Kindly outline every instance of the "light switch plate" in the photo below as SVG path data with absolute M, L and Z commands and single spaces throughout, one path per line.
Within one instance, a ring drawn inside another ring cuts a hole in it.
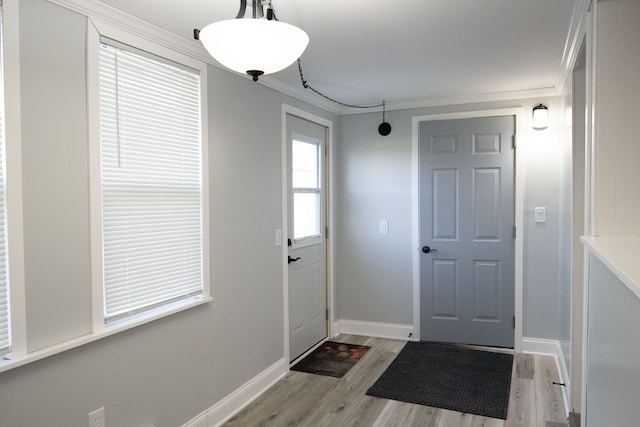
M 389 224 L 387 220 L 380 220 L 379 225 L 379 233 L 382 234 L 388 234 L 389 232 Z
M 105 421 L 105 411 L 104 407 L 102 407 L 90 413 L 89 414 L 89 427 L 105 427 L 106 422 Z
M 546 221 L 546 207 L 535 207 L 534 212 L 534 219 L 536 223 L 545 223 Z

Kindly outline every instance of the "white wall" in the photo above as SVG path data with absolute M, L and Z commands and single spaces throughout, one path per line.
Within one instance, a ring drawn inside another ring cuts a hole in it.
M 549 130 L 537 132 L 526 126 L 518 131 L 518 150 L 524 150 L 525 164 L 519 165 L 525 172 L 524 205 L 525 244 L 524 298 L 523 328 L 525 337 L 559 340 L 565 300 L 561 286 L 560 264 L 567 261 L 561 253 L 558 239 L 565 216 L 560 214 L 562 178 L 567 151 L 561 143 L 560 97 L 554 98 L 473 104 L 387 112 L 387 120 L 393 127 L 392 133 L 384 138 L 376 132 L 381 119 L 381 113 L 356 114 L 341 117 L 341 142 L 337 149 L 336 179 L 338 183 L 336 198 L 338 216 L 336 239 L 336 286 L 338 298 L 338 317 L 346 320 L 404 325 L 413 325 L 412 275 L 411 180 L 411 122 L 413 116 L 442 113 L 520 107 L 528 119 L 535 104 L 543 101 L 549 108 L 551 119 Z M 546 206 L 548 221 L 544 224 L 534 224 L 533 211 L 536 206 Z M 378 220 L 389 220 L 389 235 L 383 235 L 378 232 Z
M 638 49 L 640 42 L 640 3 L 636 0 L 602 0 L 594 3 L 593 45 L 595 53 L 587 64 L 587 79 L 592 78 L 594 83 L 593 100 L 594 187 L 591 191 L 594 207 L 594 240 L 616 239 L 612 249 L 600 255 L 612 266 L 623 265 L 615 274 L 596 258 L 591 255 L 586 293 L 588 300 L 586 345 L 585 394 L 585 425 L 597 427 L 613 423 L 617 425 L 633 425 L 638 423 L 638 403 L 640 399 L 640 363 L 637 355 L 640 348 L 640 339 L 636 328 L 640 321 L 640 299 L 630 289 L 636 287 L 640 280 L 635 272 L 640 253 L 636 242 L 628 247 L 620 245 L 621 240 L 637 239 L 640 235 L 640 221 L 637 216 L 640 205 L 640 192 L 637 187 L 640 180 L 640 146 L 637 136 L 640 132 L 640 107 L 638 103 L 640 92 L 640 57 Z M 630 277 L 634 285 L 628 288 L 618 277 Z M 625 265 L 620 258 L 632 261 Z
M 337 117 L 287 97 L 244 78 L 210 66 L 209 73 L 209 120 L 211 232 L 211 291 L 213 302 L 0 374 L 0 426 L 87 426 L 87 413 L 104 405 L 109 426 L 181 426 L 284 357 L 282 248 L 274 246 L 274 230 L 281 227 L 281 105 L 282 101 L 335 121 Z M 28 350 L 46 348 L 86 334 L 91 330 L 90 303 L 88 157 L 85 62 L 85 18 L 44 0 L 20 0 L 20 47 L 24 197 L 27 340 Z
M 636 0 L 607 0 L 598 2 L 596 24 L 595 101 L 597 105 L 595 114 L 596 128 L 595 168 L 597 177 L 594 191 L 595 207 L 596 234 L 604 235 L 627 234 L 640 234 L 640 222 L 637 215 L 640 210 L 640 192 L 637 188 L 640 178 L 640 169 L 636 166 L 640 155 L 638 111 L 638 96 L 640 92 L 640 80 L 638 76 L 640 69 L 640 56 L 638 48 L 640 44 L 640 31 L 638 27 L 640 20 L 640 3 Z

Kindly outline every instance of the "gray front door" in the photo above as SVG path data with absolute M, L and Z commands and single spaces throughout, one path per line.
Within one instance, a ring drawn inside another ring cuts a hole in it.
M 419 130 L 420 209 L 420 237 L 421 241 L 420 270 L 420 340 L 506 347 L 513 348 L 514 279 L 514 148 L 512 143 L 515 131 L 515 118 L 511 116 L 421 122 Z

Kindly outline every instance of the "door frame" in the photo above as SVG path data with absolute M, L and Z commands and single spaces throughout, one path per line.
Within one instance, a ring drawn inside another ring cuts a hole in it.
M 419 184 L 419 123 L 425 121 L 448 120 L 504 116 L 515 116 L 515 131 L 517 136 L 519 129 L 525 129 L 527 125 L 523 107 L 508 108 L 424 115 L 412 116 L 412 236 L 413 255 L 412 259 L 413 273 L 413 329 L 415 338 L 420 340 L 420 265 Z M 521 352 L 523 339 L 523 295 L 524 249 L 524 168 L 525 161 L 524 150 L 519 147 L 515 152 L 515 177 L 514 188 L 516 236 L 515 241 L 514 278 L 514 314 L 515 318 L 514 339 L 514 352 Z M 521 142 L 516 135 L 516 147 Z
M 289 355 L 290 350 L 289 327 L 289 281 L 288 274 L 289 270 L 287 261 L 288 249 L 286 240 L 289 235 L 288 218 L 288 176 L 287 147 L 288 143 L 287 132 L 287 114 L 292 115 L 312 122 L 327 128 L 327 135 L 326 146 L 327 154 L 326 158 L 327 164 L 325 170 L 326 175 L 325 179 L 326 187 L 325 191 L 326 211 L 325 236 L 326 242 L 326 289 L 328 314 L 327 319 L 327 338 L 333 337 L 335 333 L 334 320 L 334 248 L 334 239 L 329 238 L 329 233 L 334 222 L 334 207 L 333 174 L 334 169 L 333 152 L 333 140 L 334 126 L 332 121 L 284 103 L 281 103 L 281 146 L 282 216 L 281 233 L 276 232 L 276 241 L 279 240 L 282 252 L 283 298 L 284 357 L 290 364 Z M 299 357 L 303 357 L 309 352 L 305 352 Z

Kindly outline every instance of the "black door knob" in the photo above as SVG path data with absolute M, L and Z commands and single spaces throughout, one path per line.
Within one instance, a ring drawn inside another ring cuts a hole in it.
M 288 264 L 290 264 L 290 263 L 298 261 L 298 260 L 302 258 L 299 257 L 293 258 L 290 256 L 288 256 Z
M 428 253 L 437 252 L 437 250 L 433 248 L 429 248 L 431 247 L 425 245 L 425 246 L 422 247 L 422 252 L 428 254 Z

